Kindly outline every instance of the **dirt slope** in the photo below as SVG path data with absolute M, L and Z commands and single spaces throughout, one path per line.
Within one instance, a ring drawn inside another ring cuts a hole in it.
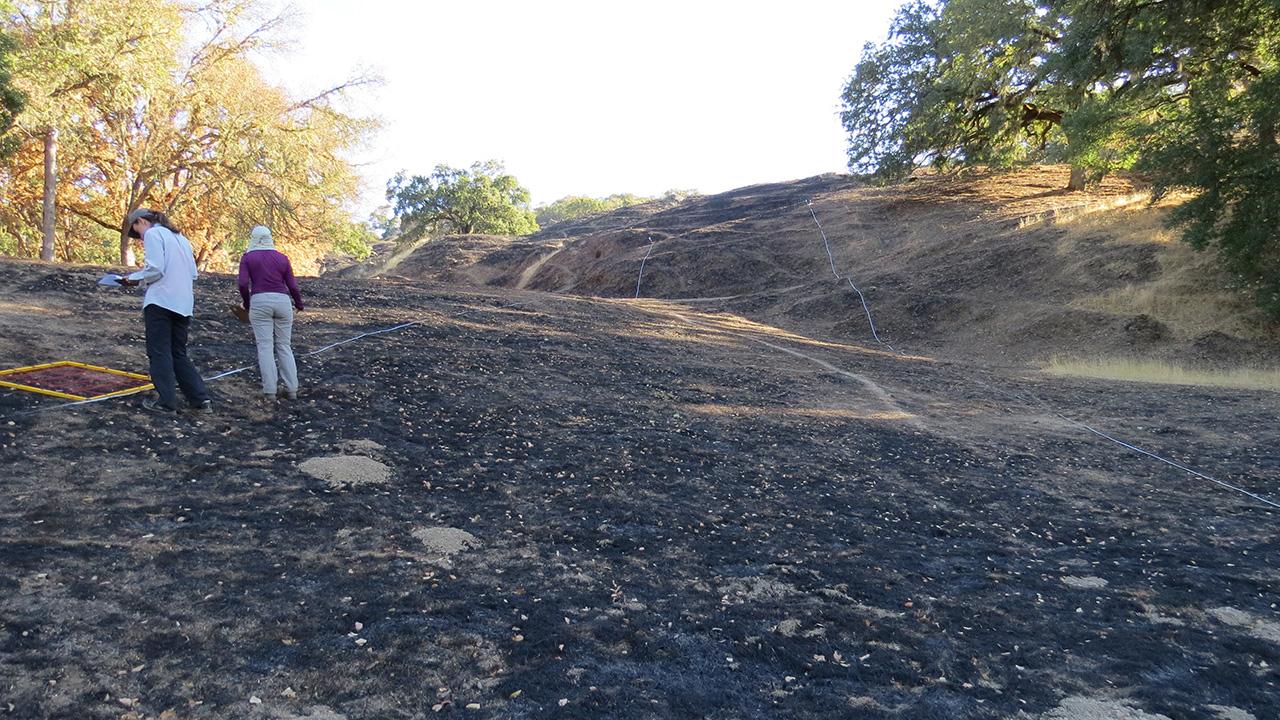
M 1275 605 L 1280 512 L 1260 501 L 1100 440 L 1071 421 L 1080 420 L 1256 494 L 1280 497 L 1276 393 L 1153 387 L 1047 378 L 829 340 L 686 305 L 402 280 L 304 280 L 310 304 L 294 333 L 305 387 L 300 401 L 271 410 L 256 404 L 253 370 L 211 381 L 219 412 L 172 419 L 141 414 L 128 399 L 65 409 L 54 401 L 0 390 L 0 715 L 16 718 L 179 718 L 405 720 L 452 714 L 475 718 L 1032 718 L 1043 720 L 1276 717 L 1280 705 L 1280 618 Z M 0 366 L 69 358 L 136 370 L 144 365 L 137 297 L 93 286 L 98 270 L 0 261 L 11 283 L 0 287 Z M 247 331 L 217 309 L 235 296 L 231 277 L 202 278 L 191 354 L 208 376 L 253 362 Z M 703 205 L 708 221 L 734 202 L 754 204 L 753 229 L 789 221 L 806 194 L 775 203 L 742 194 Z M 333 343 L 412 320 L 420 324 L 307 354 Z M 654 275 L 674 292 L 703 275 Z M 835 179 L 817 179 L 825 194 L 859 191 Z M 558 283 L 550 260 L 530 284 Z M 571 278 L 600 291 L 611 276 Z M 644 249 L 621 229 L 617 247 Z M 721 242 L 739 239 L 727 228 L 711 231 Z
M 706 309 L 723 309 L 764 322 L 852 342 L 874 339 L 857 293 L 833 274 L 832 265 L 863 291 L 882 338 L 899 348 L 991 362 L 1042 363 L 1053 356 L 1142 357 L 1192 364 L 1273 365 L 1280 349 L 1280 330 L 1264 321 L 1229 285 L 1209 256 L 1191 252 L 1163 225 L 1168 206 L 1150 207 L 1142 186 L 1116 176 L 1086 193 L 1062 193 L 1069 170 L 1063 166 L 947 177 L 924 177 L 890 187 L 866 187 L 845 176 L 822 176 L 794 182 L 755 186 L 670 206 L 640 206 L 551 227 L 528 239 L 448 238 L 426 244 L 393 268 L 366 267 L 363 273 L 465 281 L 480 284 L 619 298 L 640 296 L 678 300 Z M 815 216 L 830 242 L 829 258 Z

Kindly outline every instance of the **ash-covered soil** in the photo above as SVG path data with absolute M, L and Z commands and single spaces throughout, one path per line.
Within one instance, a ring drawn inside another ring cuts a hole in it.
M 836 343 L 658 301 L 607 300 L 407 282 L 304 280 L 309 305 L 294 332 L 299 355 L 358 334 L 418 319 L 421 323 L 300 358 L 301 399 L 272 408 L 258 404 L 255 369 L 212 381 L 216 414 L 146 415 L 129 398 L 64 409 L 54 400 L 0 390 L 0 716 L 19 718 L 241 718 L 396 719 L 459 715 L 478 718 L 1275 718 L 1280 711 L 1280 616 L 1276 604 L 1279 512 L 1257 500 L 1096 438 L 1064 415 L 1267 498 L 1280 498 L 1276 394 L 1059 380 Z M 0 366 L 68 359 L 146 371 L 137 296 L 92 286 L 95 270 L 0 262 L 16 281 L 0 289 Z M 202 278 L 191 354 L 207 376 L 254 363 L 249 331 L 221 310 L 236 299 L 232 277 Z

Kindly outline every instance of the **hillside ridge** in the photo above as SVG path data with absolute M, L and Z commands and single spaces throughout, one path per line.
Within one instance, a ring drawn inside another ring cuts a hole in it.
M 1237 291 L 1209 254 L 1192 252 L 1165 224 L 1171 200 L 1151 205 L 1149 192 L 1137 178 L 1113 176 L 1084 193 L 1065 193 L 1067 167 L 1044 166 L 1007 171 L 975 171 L 953 176 L 925 175 L 892 186 L 874 186 L 835 174 L 748 187 L 671 204 L 638 205 L 550 226 L 529 237 L 455 236 L 428 241 L 340 274 L 349 277 L 390 276 L 603 297 L 628 297 L 639 296 L 691 303 L 845 341 L 874 341 L 858 296 L 835 275 L 846 275 L 864 294 L 881 334 L 912 350 L 990 361 L 1042 364 L 1052 357 L 1087 354 L 1216 366 L 1263 365 L 1280 350 L 1280 333 Z

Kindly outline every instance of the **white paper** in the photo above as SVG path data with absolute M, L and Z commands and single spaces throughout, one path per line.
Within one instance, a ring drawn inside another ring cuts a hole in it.
M 123 276 L 108 273 L 98 280 L 98 285 L 112 286 L 117 287 L 122 287 L 119 281 Z

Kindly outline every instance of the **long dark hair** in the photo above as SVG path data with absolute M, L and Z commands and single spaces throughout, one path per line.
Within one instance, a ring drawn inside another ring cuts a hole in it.
M 127 231 L 129 236 L 137 239 L 139 236 L 132 228 L 133 223 L 139 219 L 145 219 L 153 225 L 157 225 L 165 228 L 176 234 L 181 234 L 181 232 L 164 213 L 156 210 L 144 208 L 139 208 L 128 214 L 126 218 Z

